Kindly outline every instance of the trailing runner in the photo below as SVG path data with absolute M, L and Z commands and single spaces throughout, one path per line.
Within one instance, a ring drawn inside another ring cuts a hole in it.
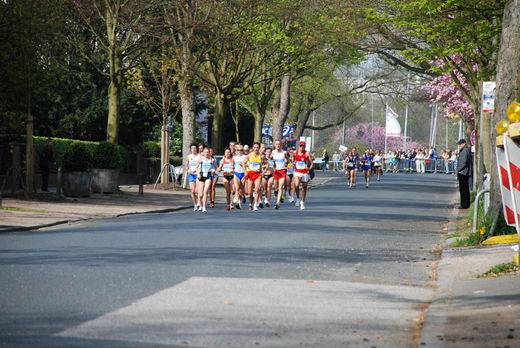
M 374 168 L 374 170 L 377 175 L 377 181 L 380 181 L 381 174 L 381 170 L 382 160 L 381 152 L 378 150 L 373 158 Z
M 197 193 L 198 195 L 197 180 L 198 172 L 197 163 L 200 156 L 199 156 L 197 144 L 193 143 L 190 145 L 191 153 L 186 157 L 185 166 L 185 170 L 188 176 L 190 190 L 192 199 L 194 206 L 194 211 L 197 211 L 199 207 L 198 202 Z
M 345 164 L 347 179 L 347 183 L 349 187 L 350 188 L 355 187 L 357 174 L 357 163 L 352 151 L 349 151 L 344 160 Z
M 218 181 L 218 175 L 216 172 L 217 167 L 215 166 L 212 170 L 211 180 L 210 193 L 210 207 L 214 209 L 215 203 L 215 195 L 216 185 Z M 213 148 L 209 148 L 209 152 L 210 158 L 214 159 L 214 150 Z M 216 161 L 215 159 L 215 163 L 217 163 Z
M 366 151 L 365 149 L 365 153 L 363 156 L 363 168 L 366 184 L 366 188 L 368 188 L 369 187 L 371 170 L 372 156 L 370 153 L 369 149 L 367 149 Z
M 199 211 L 206 212 L 206 207 L 208 195 L 211 185 L 211 181 L 212 171 L 214 171 L 216 167 L 216 163 L 214 159 L 210 158 L 209 153 L 209 148 L 205 147 L 202 153 L 197 162 L 197 168 L 199 168 L 198 179 L 198 184 L 199 188 L 198 199 Z
M 265 197 L 264 198 L 264 205 L 269 208 L 272 191 L 272 187 L 274 182 L 274 172 L 275 162 L 272 156 L 272 150 L 269 146 L 265 151 L 265 163 L 263 164 L 262 183 Z
M 287 156 L 287 161 L 286 182 L 286 190 L 288 190 L 287 194 L 288 194 L 290 203 L 294 203 L 294 192 L 293 179 L 295 170 L 294 165 L 294 151 L 291 147 Z
M 235 196 L 236 208 L 241 209 L 242 196 L 244 198 L 245 189 L 244 185 L 246 180 L 245 176 L 244 159 L 245 161 L 244 147 L 239 143 L 235 145 L 236 151 L 236 155 L 233 156 L 234 168 L 234 176 Z
M 286 168 L 287 164 L 287 159 L 286 152 L 281 149 L 281 142 L 277 139 L 274 144 L 275 148 L 272 154 L 273 159 L 275 164 L 274 177 L 275 185 L 277 189 L 277 200 L 275 205 L 275 209 L 279 209 L 280 204 L 285 187 L 287 172 Z
M 218 170 L 217 175 L 221 172 L 223 173 L 223 184 L 225 188 L 226 192 L 226 199 L 227 205 L 226 209 L 228 212 L 231 208 L 231 204 L 232 188 L 234 181 L 234 165 L 233 158 L 231 155 L 231 151 L 229 147 L 225 151 L 224 156 L 220 162 Z
M 299 145 L 299 149 L 294 154 L 295 161 L 294 186 L 296 197 L 295 205 L 300 207 L 300 210 L 304 210 L 305 208 L 304 202 L 306 197 L 307 189 L 308 182 L 310 181 L 309 170 L 313 168 L 314 164 L 311 156 L 309 152 L 305 150 L 306 143 L 304 141 L 300 141 Z M 302 196 L 300 202 L 299 195 L 299 191 L 300 181 L 302 184 Z

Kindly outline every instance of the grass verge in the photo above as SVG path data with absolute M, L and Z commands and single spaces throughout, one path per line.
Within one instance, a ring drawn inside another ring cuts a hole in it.
M 488 238 L 488 234 L 492 224 L 494 216 L 494 212 L 488 212 L 487 216 L 484 213 L 484 203 L 482 198 L 479 202 L 478 210 L 477 229 L 472 231 L 473 218 L 474 212 L 474 198 L 476 193 L 472 191 L 472 200 L 473 200 L 469 209 L 467 217 L 459 220 L 457 224 L 457 228 L 456 232 L 447 237 L 454 237 L 458 239 L 451 244 L 456 247 L 473 246 L 479 245 Z M 500 214 L 495 227 L 494 235 L 500 235 L 515 234 L 516 232 L 514 228 L 507 225 L 503 216 L 503 213 Z
M 503 263 L 492 267 L 486 272 L 479 276 L 477 277 L 479 278 L 492 277 L 496 277 L 508 275 L 520 274 L 520 270 L 519 266 L 517 266 L 512 262 L 508 262 L 510 263 Z

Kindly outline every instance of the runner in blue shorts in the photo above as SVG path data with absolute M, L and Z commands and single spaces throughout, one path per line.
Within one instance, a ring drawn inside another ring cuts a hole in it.
M 370 182 L 371 168 L 372 159 L 372 155 L 369 149 L 367 149 L 363 157 L 363 167 L 366 183 L 366 188 L 368 188 Z
M 187 156 L 185 164 L 185 170 L 188 175 L 191 195 L 194 206 L 194 211 L 198 211 L 198 205 L 197 192 L 198 194 L 197 181 L 198 171 L 197 164 L 199 157 L 197 144 L 194 143 L 190 145 L 191 153 Z

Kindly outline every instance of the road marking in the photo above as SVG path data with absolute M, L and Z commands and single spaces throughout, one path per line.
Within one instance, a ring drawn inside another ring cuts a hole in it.
M 194 277 L 172 287 L 140 300 L 128 306 L 58 333 L 57 336 L 91 339 L 100 339 L 191 346 L 229 347 L 264 346 L 274 347 L 301 346 L 315 347 L 356 346 L 379 342 L 378 346 L 405 346 L 410 344 L 412 338 L 413 318 L 421 314 L 418 304 L 427 302 L 433 294 L 433 289 L 421 287 L 356 283 L 350 282 L 271 279 L 214 278 Z

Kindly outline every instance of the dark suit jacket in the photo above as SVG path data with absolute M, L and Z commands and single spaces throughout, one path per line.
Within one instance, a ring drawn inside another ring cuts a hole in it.
M 469 149 L 466 144 L 466 146 L 464 146 L 460 152 L 457 164 L 457 172 L 462 175 L 469 176 L 473 175 L 472 174 L 472 157 L 471 153 Z

